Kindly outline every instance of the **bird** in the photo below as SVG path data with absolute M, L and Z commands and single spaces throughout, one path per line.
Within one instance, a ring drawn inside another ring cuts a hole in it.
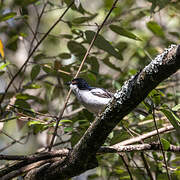
M 97 87 L 91 87 L 87 82 L 87 81 L 82 78 L 76 78 L 66 84 L 70 86 L 70 87 L 80 103 L 89 111 L 97 115 L 102 112 L 113 96 L 114 94 L 105 89 Z

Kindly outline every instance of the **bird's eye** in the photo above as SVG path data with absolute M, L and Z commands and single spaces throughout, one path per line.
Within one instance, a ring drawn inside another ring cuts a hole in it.
M 76 81 L 72 81 L 72 84 L 77 84 L 77 82 Z

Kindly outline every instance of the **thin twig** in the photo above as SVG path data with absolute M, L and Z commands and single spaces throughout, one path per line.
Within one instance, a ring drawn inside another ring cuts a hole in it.
M 136 161 L 132 158 L 128 156 L 129 162 L 131 160 L 135 166 L 131 166 L 134 168 L 139 170 L 139 174 L 141 174 L 141 175 L 144 179 L 145 180 L 146 180 L 146 177 L 143 170 L 142 171 L 142 167 L 144 170 L 144 167 L 139 166 Z M 142 178 L 141 177 L 141 179 L 142 179 Z
M 149 132 L 133 138 L 125 140 L 113 146 L 120 145 L 126 145 L 133 144 L 139 142 L 141 142 L 143 140 L 151 137 L 157 135 L 157 130 L 156 130 Z M 158 130 L 160 132 L 158 133 L 163 133 L 168 132 L 174 130 L 174 127 L 171 125 L 163 127 Z
M 42 160 L 43 160 L 56 157 L 63 157 L 68 155 L 69 150 L 67 149 L 58 149 L 60 150 L 56 150 L 49 152 L 44 152 L 39 154 L 27 155 L 10 155 L 0 154 L 0 160 L 11 160 L 22 161 L 22 160 L 31 162 L 32 163 Z
M 124 157 L 122 156 L 124 155 L 120 155 L 119 153 L 119 155 L 121 158 L 127 170 L 131 180 L 133 180 L 132 174 L 126 161 Z
M 28 55 L 30 54 L 33 47 L 33 44 L 36 39 L 38 45 L 39 42 L 37 37 L 38 31 L 38 30 L 40 23 L 41 18 L 47 5 L 47 3 L 45 3 L 40 14 L 41 15 L 37 14 L 38 18 L 37 16 L 37 23 L 35 29 L 35 31 L 33 31 L 33 30 L 30 25 L 31 24 L 28 24 L 25 20 L 26 25 L 27 24 L 33 35 L 33 38 L 30 43 L 29 47 L 30 47 L 28 51 Z M 21 87 L 23 82 L 24 82 L 24 78 L 22 78 L 19 84 L 19 91 Z M 23 74 L 26 70 L 27 66 L 27 64 L 26 64 L 22 72 Z M 35 5 L 33 6 L 37 7 Z M 34 9 L 38 10 L 36 8 Z
M 0 133 L 4 134 L 6 136 L 12 140 L 20 144 L 24 144 L 24 142 L 22 142 L 18 140 L 17 140 L 5 132 L 6 131 L 0 130 Z
M 165 164 L 161 161 L 163 160 L 159 160 L 146 153 L 146 157 L 147 156 L 153 160 L 154 160 L 156 164 L 158 163 L 162 163 L 162 167 L 165 167 Z M 167 168 L 171 171 L 172 169 L 172 171 L 177 170 L 177 167 L 172 167 L 174 168 L 169 167 Z M 176 147 L 173 145 L 171 145 L 173 149 L 174 147 L 175 149 L 178 148 L 179 149 L 178 154 L 180 151 L 180 147 Z M 173 152 L 175 151 L 170 151 Z M 160 150 L 160 149 L 159 148 L 159 150 Z
M 54 141 L 56 135 L 60 120 L 61 120 L 64 112 L 66 108 L 68 101 L 70 97 L 71 91 L 73 90 L 70 89 L 66 98 L 65 103 L 61 112 L 58 119 L 57 120 L 55 128 L 53 134 L 50 144 L 49 149 L 48 147 L 48 151 L 51 151 L 52 147 L 53 147 Z
M 11 104 L 8 105 L 14 108 L 15 108 L 26 111 L 27 112 L 41 116 L 47 117 L 55 119 L 58 117 L 48 114 L 44 114 L 40 112 L 37 111 L 37 112 L 29 110 L 30 109 L 26 109 L 21 107 L 18 107 L 18 106 Z M 29 116 L 25 115 L 23 116 L 27 116 L 27 117 Z M 1 122 L 1 121 L 0 120 L 0 122 Z
M 16 143 L 18 142 L 15 140 L 11 142 L 4 147 L 0 149 L 0 153 L 7 149 Z M 27 137 L 28 140 L 29 135 L 27 136 L 25 136 L 27 135 L 23 136 L 17 141 L 21 141 L 23 139 Z M 24 145 L 27 141 L 27 139 L 24 143 Z
M 40 25 L 40 21 L 43 14 L 47 5 L 47 1 L 43 6 L 42 10 L 40 14 L 39 15 L 37 10 L 36 13 L 37 11 L 38 20 L 37 18 L 37 23 L 35 29 L 35 30 L 32 41 L 31 41 L 30 45 L 29 54 L 31 52 L 34 41 L 37 37 L 39 25 Z M 38 40 L 37 41 L 38 43 Z
M 46 161 L 47 159 L 51 159 L 50 160 L 56 157 L 59 157 L 64 158 L 62 157 L 68 156 L 67 155 L 69 151 L 68 149 L 62 149 L 52 152 L 47 152 L 40 154 L 33 155 L 27 156 L 20 156 L 4 155 L 0 155 L 0 158 L 3 159 L 10 160 L 10 159 L 14 160 L 18 160 L 21 161 L 17 163 L 12 165 L 5 169 L 0 171 L 0 177 L 1 177 L 7 174 L 24 167 L 33 163 L 38 163 L 40 161 Z
M 115 7 L 115 6 L 118 1 L 119 0 L 116 0 L 112 6 L 110 10 L 106 16 L 104 20 L 100 26 L 98 28 L 89 46 L 88 50 L 87 50 L 85 55 L 76 74 L 74 77 L 75 78 L 77 78 L 85 62 L 85 61 L 89 54 L 97 37 L 100 31 L 103 27 L 108 18 Z M 54 140 L 56 135 L 60 120 L 61 120 L 65 109 L 66 109 L 67 104 L 70 97 L 71 91 L 71 89 L 70 89 L 66 98 L 66 100 L 63 108 L 59 115 L 59 117 L 56 124 L 52 139 L 48 150 L 51 151 L 52 145 L 53 147 Z
M 154 107 L 152 107 L 152 113 L 155 127 L 157 132 L 158 140 L 160 144 L 161 149 L 164 161 L 166 169 L 168 179 L 171 180 L 171 177 L 168 170 L 168 167 L 166 159 L 164 149 L 163 151 L 163 146 L 161 142 L 159 130 L 158 130 L 156 122 L 155 117 Z
M 140 153 L 142 159 L 144 163 L 145 168 L 150 179 L 151 180 L 153 180 L 153 177 L 151 173 L 149 165 L 145 157 L 143 152 Z
M 151 180 L 153 180 L 153 179 L 149 166 L 148 162 L 145 157 L 143 152 L 140 153 L 142 159 L 144 163 L 145 168 Z M 140 136 L 140 134 L 139 134 L 134 131 L 130 129 L 126 128 L 129 133 L 132 134 L 132 133 L 138 136 Z M 143 141 L 142 138 L 140 142 L 143 144 L 145 143 Z M 132 136 L 134 137 L 133 134 Z
M 29 171 L 35 168 L 37 168 L 42 167 L 42 166 L 47 164 L 48 163 L 52 163 L 54 162 L 53 159 L 46 159 L 48 160 L 43 160 L 36 163 L 31 164 L 24 167 L 24 166 L 13 171 L 8 172 L 10 173 L 5 173 L 4 176 L 1 177 L 2 180 L 9 180 L 13 179 L 13 178 L 21 175 L 28 172 Z

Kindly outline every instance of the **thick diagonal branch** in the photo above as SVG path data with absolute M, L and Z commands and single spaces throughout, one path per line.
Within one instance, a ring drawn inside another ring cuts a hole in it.
M 35 170 L 33 176 L 26 175 L 27 179 L 41 179 L 45 180 L 52 179 L 66 179 L 72 177 L 97 166 L 96 153 L 98 150 L 104 143 L 106 139 L 109 134 L 117 124 L 143 100 L 145 99 L 149 92 L 155 88 L 158 84 L 170 76 L 177 71 L 180 67 L 180 46 L 172 45 L 169 49 L 165 49 L 163 53 L 159 55 L 148 65 L 140 72 L 129 80 L 125 82 L 123 86 L 119 91 L 115 93 L 114 98 L 110 102 L 108 106 L 105 110 L 92 124 L 88 129 L 81 139 L 76 145 L 67 158 L 64 162 L 50 164 L 47 169 L 42 171 L 40 169 L 39 171 Z

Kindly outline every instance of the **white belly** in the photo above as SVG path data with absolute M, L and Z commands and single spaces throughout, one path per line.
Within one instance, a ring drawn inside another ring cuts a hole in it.
M 109 102 L 111 98 L 104 98 L 96 96 L 90 93 L 89 90 L 79 90 L 77 97 L 80 102 L 91 112 L 94 113 L 98 113 L 102 111 L 108 103 Z

